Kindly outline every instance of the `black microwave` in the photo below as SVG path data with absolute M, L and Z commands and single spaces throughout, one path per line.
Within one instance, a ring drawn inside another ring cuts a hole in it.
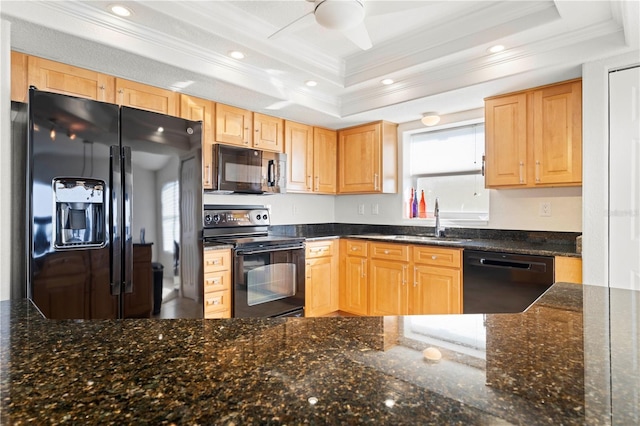
M 268 194 L 286 192 L 286 154 L 232 146 L 214 143 L 212 160 L 213 166 L 213 187 L 211 192 L 221 193 Z

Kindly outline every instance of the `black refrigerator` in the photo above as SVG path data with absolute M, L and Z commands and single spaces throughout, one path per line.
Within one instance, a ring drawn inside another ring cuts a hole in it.
M 201 267 L 199 243 L 202 206 L 201 163 L 202 123 L 133 108 L 64 95 L 40 91 L 32 87 L 29 91 L 28 113 L 27 218 L 27 295 L 48 319 L 87 319 L 149 317 L 153 303 L 154 279 L 157 285 L 158 271 L 162 274 L 162 290 L 174 285 L 182 296 L 201 301 Z

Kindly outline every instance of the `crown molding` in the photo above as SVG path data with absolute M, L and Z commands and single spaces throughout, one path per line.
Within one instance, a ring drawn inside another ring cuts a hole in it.
M 152 29 L 142 29 L 137 25 L 120 19 L 110 14 L 81 3 L 74 2 L 71 9 L 66 2 L 26 2 L 16 9 L 3 7 L 3 13 L 30 22 L 83 39 L 95 42 L 173 66 L 178 66 L 206 76 L 285 101 L 290 101 L 332 116 L 339 116 L 339 98 L 318 91 L 312 91 L 300 86 L 300 82 L 280 79 L 261 68 L 249 66 L 224 55 L 206 51 L 200 47 L 192 44 L 185 44 L 183 40 Z
M 483 7 L 482 2 L 463 17 L 453 17 L 437 26 L 416 30 L 390 42 L 374 47 L 371 52 L 361 52 L 348 58 L 345 74 L 345 86 L 349 87 L 370 80 L 378 80 L 383 76 L 391 76 L 395 73 L 427 62 L 438 61 L 452 52 L 459 53 L 478 45 L 478 40 L 488 44 L 498 39 L 560 19 L 553 2 L 540 2 L 526 3 L 523 7 L 521 2 L 506 2 Z M 450 30 L 454 24 L 458 29 L 454 31 Z
M 374 88 L 370 90 L 363 90 L 343 97 L 341 115 L 345 117 L 390 105 L 409 101 L 481 83 L 487 80 L 487 75 L 491 75 L 492 80 L 519 74 L 524 70 L 528 71 L 570 64 L 578 67 L 584 62 L 595 58 L 602 49 L 608 45 L 611 53 L 615 52 L 614 45 L 621 50 L 629 50 L 625 44 L 622 29 L 611 20 L 592 27 L 580 29 L 561 35 L 550 37 L 535 43 L 528 44 L 525 48 L 513 48 L 496 55 L 474 58 L 459 58 L 454 61 L 423 69 L 388 88 Z

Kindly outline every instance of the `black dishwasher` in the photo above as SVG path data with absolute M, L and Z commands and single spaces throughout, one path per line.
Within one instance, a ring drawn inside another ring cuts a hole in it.
M 554 257 L 548 256 L 522 255 L 483 251 L 463 250 L 463 313 L 515 313 L 524 311 L 548 289 L 553 283 L 554 275 Z

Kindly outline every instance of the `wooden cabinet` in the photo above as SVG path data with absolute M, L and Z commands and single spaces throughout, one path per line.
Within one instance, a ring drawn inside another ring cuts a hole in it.
M 204 318 L 230 318 L 232 306 L 231 293 L 231 251 L 228 249 L 212 250 L 205 249 L 203 254 L 204 260 Z
M 253 123 L 252 112 L 247 110 L 219 103 L 215 105 L 215 118 L 216 122 L 215 129 L 215 141 L 221 143 L 246 147 L 251 147 L 253 140 Z
M 290 121 L 285 121 L 285 152 L 287 156 L 287 192 L 312 192 L 313 146 L 313 127 L 308 125 L 303 124 Z
M 368 269 L 367 248 L 367 242 L 362 240 L 358 240 L 340 239 L 340 276 L 339 305 L 340 311 L 358 315 L 368 315 L 369 311 L 368 303 L 368 284 L 367 273 Z
M 410 252 L 409 246 L 402 244 L 372 243 L 369 246 L 370 267 L 369 280 L 369 314 L 377 316 L 394 315 L 406 315 L 408 311 L 409 298 L 408 289 Z
M 338 131 L 338 193 L 397 193 L 397 124 L 381 121 Z
M 493 97 L 485 99 L 486 178 L 485 185 L 489 188 L 512 188 L 554 186 L 580 186 L 582 179 L 582 89 L 581 80 L 572 80 L 566 82 L 540 87 L 521 92 Z
M 312 317 L 325 315 L 339 310 L 338 261 L 338 240 L 324 240 L 322 241 L 306 242 L 306 275 L 305 298 L 305 317 Z
M 143 84 L 118 78 L 115 81 L 116 93 L 116 98 L 115 102 L 119 105 L 126 106 L 168 115 L 178 116 L 178 93 L 169 90 Z
M 284 120 L 280 118 L 270 116 L 258 113 L 253 113 L 253 126 L 254 130 L 253 141 L 253 147 L 263 150 L 282 153 L 284 149 Z
M 582 284 L 582 259 L 574 257 L 556 256 L 554 266 L 554 282 L 565 282 Z
M 413 246 L 413 280 L 409 290 L 409 314 L 415 315 L 436 314 L 457 314 L 462 313 L 462 275 L 461 268 L 462 250 L 429 246 Z
M 525 169 L 527 158 L 527 133 L 526 104 L 527 94 L 521 94 L 485 100 L 485 148 L 486 174 L 485 181 L 487 187 L 498 187 L 514 185 L 526 185 L 527 174 Z
M 359 315 L 374 315 L 378 316 L 399 315 L 455 314 L 462 313 L 462 249 L 423 245 L 408 245 L 400 243 L 369 242 L 362 240 L 347 240 L 340 240 L 340 310 Z
M 337 189 L 337 132 L 332 130 L 316 127 L 314 127 L 313 138 L 313 193 L 335 194 Z
M 19 102 L 27 102 L 28 86 L 28 79 L 27 75 L 28 71 L 28 56 L 22 53 L 11 51 L 11 100 Z
M 28 56 L 28 84 L 34 86 L 40 90 L 58 93 L 106 102 L 115 103 L 115 79 L 111 76 L 93 71 L 61 63 L 56 62 L 33 56 Z
M 337 131 L 315 127 L 289 121 L 285 121 L 285 152 L 288 157 L 287 170 L 287 192 L 293 192 L 336 194 Z
M 124 318 L 150 318 L 153 307 L 153 276 L 151 260 L 152 258 L 152 244 L 134 244 L 133 251 L 133 274 L 132 278 L 133 286 L 133 293 L 125 293 L 124 298 Z
M 212 152 L 214 141 L 214 113 L 215 103 L 211 101 L 183 94 L 180 94 L 180 116 L 186 119 L 198 121 L 202 121 L 202 177 L 204 189 L 213 189 L 213 163 Z

